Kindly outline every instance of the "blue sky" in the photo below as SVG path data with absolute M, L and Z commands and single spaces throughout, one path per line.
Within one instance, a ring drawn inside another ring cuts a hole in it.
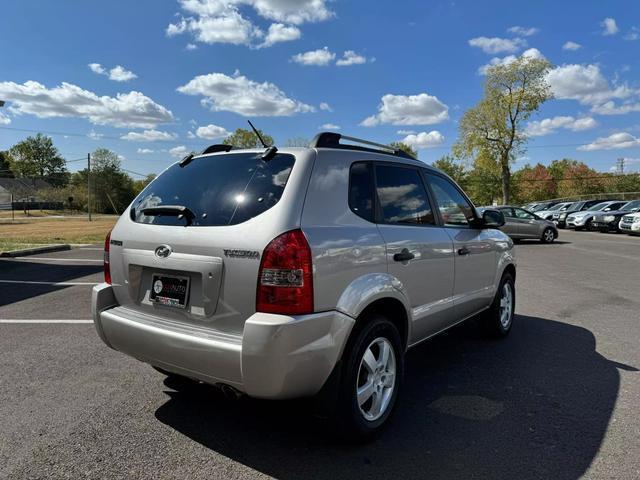
M 22 0 L 3 4 L 3 25 L 0 31 L 0 99 L 8 102 L 0 111 L 0 149 L 5 149 L 29 134 L 26 130 L 50 132 L 63 155 L 71 161 L 102 145 L 122 155 L 124 168 L 143 173 L 158 172 L 185 152 L 218 142 L 224 133 L 246 125 L 247 117 L 282 144 L 291 137 L 312 137 L 326 125 L 348 134 L 384 142 L 403 140 L 419 148 L 419 157 L 428 163 L 447 153 L 457 137 L 457 123 L 464 111 L 478 101 L 482 92 L 482 67 L 524 55 L 547 58 L 556 67 L 548 77 L 557 98 L 545 104 L 528 128 L 531 138 L 528 150 L 517 166 L 571 156 L 607 172 L 619 157 L 626 157 L 628 170 L 640 170 L 640 1 L 600 1 L 416 1 L 234 0 L 152 0 L 88 2 Z

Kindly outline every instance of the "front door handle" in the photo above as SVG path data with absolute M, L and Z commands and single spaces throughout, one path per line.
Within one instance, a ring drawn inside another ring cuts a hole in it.
M 470 253 L 470 250 L 466 247 L 462 247 L 457 250 L 458 255 L 462 255 L 462 256 L 471 254 Z
M 393 256 L 393 260 L 399 262 L 406 262 L 411 260 L 415 258 L 415 255 L 405 248 L 399 253 L 394 254 Z

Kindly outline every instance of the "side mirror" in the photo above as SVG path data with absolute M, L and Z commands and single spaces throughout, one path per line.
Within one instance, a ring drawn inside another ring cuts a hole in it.
M 482 218 L 482 228 L 499 228 L 505 224 L 505 219 L 504 214 L 499 210 L 491 209 L 487 209 L 483 211 Z

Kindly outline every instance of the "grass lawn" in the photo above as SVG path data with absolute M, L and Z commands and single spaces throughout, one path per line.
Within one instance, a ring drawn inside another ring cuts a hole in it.
M 115 223 L 118 217 L 114 216 L 100 216 L 95 218 L 90 222 L 84 217 L 50 218 L 16 218 L 14 222 L 0 217 L 0 252 L 49 244 L 70 243 L 102 243 L 107 233 Z

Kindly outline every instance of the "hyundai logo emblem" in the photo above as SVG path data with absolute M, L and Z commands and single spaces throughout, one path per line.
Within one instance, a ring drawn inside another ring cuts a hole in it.
M 155 250 L 155 255 L 160 258 L 167 258 L 172 252 L 172 250 L 170 246 L 166 245 L 160 245 L 162 246 L 158 246 Z

